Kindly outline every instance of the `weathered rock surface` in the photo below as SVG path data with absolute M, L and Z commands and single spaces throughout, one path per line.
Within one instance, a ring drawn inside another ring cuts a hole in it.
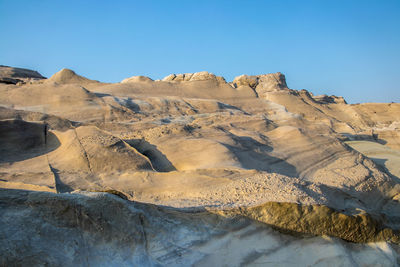
M 133 76 L 129 78 L 127 78 L 121 81 L 121 83 L 139 82 L 149 82 L 154 81 L 150 78 L 145 76 Z
M 27 150 L 32 149 L 39 147 L 44 147 L 46 143 L 47 133 L 47 129 L 45 124 L 28 122 L 21 120 L 2 120 L 0 123 L 0 154 L 3 160 L 9 158 L 2 153 L 9 153 L 13 152 L 17 154 L 22 153 Z
M 319 102 L 324 104 L 333 103 L 340 103 L 347 104 L 347 103 L 343 97 L 331 96 L 324 95 L 321 95 L 317 96 L 313 96 L 314 99 Z
M 259 214 L 259 208 L 254 209 L 247 215 L 226 216 L 210 211 L 190 212 L 124 200 L 117 196 L 105 193 L 84 193 L 61 194 L 1 189 L 0 194 L 0 237 L 1 266 L 20 265 L 41 266 L 45 265 L 62 266 L 92 265 L 99 266 L 195 266 L 226 265 L 234 266 L 253 265 L 285 266 L 338 264 L 347 266 L 356 265 L 371 265 L 395 266 L 398 260 L 395 255 L 398 245 L 387 243 L 363 244 L 347 243 L 335 238 L 305 236 L 299 232 L 296 236 L 279 233 L 267 225 L 253 220 L 251 214 Z M 279 217 L 288 209 L 287 204 L 269 204 Z M 294 217 L 298 214 L 295 208 Z
M 235 78 L 234 77 L 233 84 L 235 87 L 246 86 L 250 87 L 255 90 L 255 91 L 259 97 L 264 97 L 266 93 L 271 92 L 283 90 L 288 90 L 285 77 L 282 73 L 278 72 L 276 73 L 250 76 L 246 75 L 242 75 Z
M 311 264 L 346 265 L 371 263 L 397 265 L 400 206 L 398 202 L 400 194 L 398 161 L 400 113 L 400 104 L 348 104 L 340 97 L 316 96 L 305 90 L 289 89 L 282 73 L 238 77 L 231 83 L 208 72 L 171 75 L 158 82 L 143 76 L 134 76 L 120 83 L 108 84 L 93 81 L 65 69 L 40 83 L 0 84 L 0 187 L 9 189 L 0 191 L 2 229 L 1 250 L 3 265 L 33 263 L 37 265 L 196 265 L 279 265 L 283 259 L 288 258 L 284 265 Z M 93 191 L 113 193 L 127 200 L 100 193 L 88 193 Z M 24 190 L 53 192 L 29 192 Z
M 202 72 L 193 73 L 177 74 L 171 74 L 162 79 L 162 81 L 172 81 L 176 82 L 189 81 L 201 81 L 212 80 L 217 81 L 222 83 L 226 83 L 225 79 L 223 77 L 215 75 L 206 71 L 202 71 Z
M 39 72 L 27 69 L 10 67 L 8 66 L 0 65 L 0 83 L 11 84 L 23 83 L 32 81 L 46 79 Z
M 397 230 L 393 231 L 392 229 L 385 226 L 382 218 L 378 216 L 374 217 L 368 214 L 363 214 L 349 215 L 335 210 L 326 206 L 320 205 L 304 205 L 293 203 L 268 202 L 260 206 L 244 209 L 226 211 L 220 212 L 229 216 L 241 215 L 269 225 L 282 232 L 297 235 L 325 235 L 337 237 L 347 241 L 358 243 L 362 243 L 386 241 L 397 244 L 400 244 L 400 235 Z

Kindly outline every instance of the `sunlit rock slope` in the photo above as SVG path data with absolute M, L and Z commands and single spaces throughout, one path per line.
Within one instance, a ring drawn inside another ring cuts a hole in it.
M 83 77 L 66 68 L 47 79 L 36 72 L 1 66 L 0 95 L 0 188 L 2 229 L 1 264 L 99 265 L 222 265 L 270 265 L 323 264 L 342 265 L 371 264 L 396 265 L 398 260 L 400 219 L 399 151 L 400 137 L 400 104 L 348 104 L 341 96 L 316 96 L 305 90 L 290 89 L 283 74 L 241 75 L 230 82 L 209 72 L 172 74 L 159 81 L 143 76 L 134 76 L 119 83 L 104 83 Z M 15 77 L 24 79 L 14 82 L 7 82 Z

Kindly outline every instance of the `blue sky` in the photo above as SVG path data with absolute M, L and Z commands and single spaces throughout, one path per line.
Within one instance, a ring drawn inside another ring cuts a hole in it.
M 306 89 L 316 94 L 324 93 L 344 96 L 349 103 L 368 102 L 400 102 L 400 0 L 352 1 L 330 0 L 308 1 L 275 0 L 271 1 L 207 1 L 115 1 L 0 0 L 0 64 L 34 69 L 49 77 L 62 68 L 69 68 L 86 77 L 107 82 L 115 82 L 134 75 L 145 75 L 157 80 L 171 73 L 195 72 L 206 70 L 225 77 L 229 81 L 240 74 L 260 74 L 280 71 L 285 74 L 290 89 Z

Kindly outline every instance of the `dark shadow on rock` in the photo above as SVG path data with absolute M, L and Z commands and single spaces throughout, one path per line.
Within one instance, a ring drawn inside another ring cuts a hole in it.
M 55 179 L 55 184 L 56 190 L 58 193 L 62 193 L 71 192 L 75 190 L 69 186 L 61 181 L 60 177 L 59 170 L 53 167 L 49 164 L 49 166 L 53 174 Z
M 272 172 L 282 174 L 291 177 L 297 177 L 297 171 L 295 167 L 284 160 L 270 155 L 273 149 L 272 147 L 266 144 L 261 143 L 250 137 L 244 136 L 238 136 L 231 133 L 227 131 L 225 131 L 232 139 L 235 143 L 235 145 L 220 143 L 223 145 L 236 156 L 242 167 L 246 169 L 254 169 L 262 171 Z
M 226 109 L 237 110 L 243 112 L 247 115 L 249 115 L 249 114 L 245 112 L 241 109 L 235 106 L 228 104 L 220 102 L 217 102 L 218 108 L 222 110 L 222 109 Z
M 102 98 L 100 97 L 113 96 L 111 94 L 105 93 L 100 93 L 94 92 L 94 93 L 96 96 Z
M 129 97 L 125 99 L 122 99 L 122 100 L 115 97 L 114 96 L 115 101 L 127 108 L 137 113 L 141 111 L 140 106 L 134 102 L 131 100 L 133 99 Z
M 395 175 L 387 168 L 385 164 L 388 160 L 387 158 L 383 158 L 369 157 L 365 155 L 361 152 L 356 149 L 352 148 L 350 149 L 362 154 L 367 158 L 371 159 L 376 165 L 377 168 L 381 171 L 387 174 L 393 178 L 397 183 L 400 183 L 400 177 L 399 177 Z M 352 139 L 344 140 L 347 141 L 364 141 L 373 142 L 377 143 L 381 145 L 386 145 L 387 141 L 378 138 L 378 135 L 354 135 L 353 134 Z M 343 135 L 348 136 L 346 135 L 342 133 Z
M 132 101 L 132 98 L 128 97 L 129 98 L 123 97 L 116 97 L 110 94 L 106 93 L 94 93 L 96 96 L 101 98 L 106 97 L 112 97 L 115 101 L 116 102 L 125 107 L 133 111 L 134 112 L 140 112 L 140 110 L 141 110 L 139 105 Z
M 399 177 L 395 175 L 387 168 L 385 164 L 388 159 L 384 158 L 379 158 L 367 157 L 370 159 L 375 163 L 376 163 L 377 167 L 382 171 L 388 174 L 395 180 L 400 184 L 400 177 Z
M 159 151 L 155 145 L 151 144 L 143 139 L 131 139 L 129 140 L 123 140 L 127 143 L 133 147 L 138 151 L 145 156 L 151 161 L 152 165 L 156 171 L 163 172 L 175 171 L 176 169 L 173 165 L 164 154 L 160 151 Z
M 377 158 L 369 158 L 379 165 L 383 167 L 385 166 L 385 162 L 389 159 Z
M 49 132 L 47 124 L 40 123 L 28 122 L 21 120 L 4 120 L 0 122 L 0 162 L 8 162 L 8 163 L 20 161 L 36 157 L 50 152 L 56 149 L 61 145 L 57 137 L 53 133 Z
M 216 103 L 218 104 L 218 108 L 222 110 L 224 109 L 228 109 L 235 110 L 243 112 L 244 115 L 249 115 L 251 114 L 247 112 L 240 108 L 239 107 L 224 103 L 220 102 Z
M 364 134 L 355 134 L 345 133 L 341 133 L 345 138 L 346 139 L 342 141 L 371 141 L 376 142 L 380 144 L 384 145 L 388 142 L 387 141 L 383 139 L 379 139 L 379 135 L 377 134 L 370 134 L 372 135 Z
M 33 121 L 37 122 L 41 122 L 48 125 L 50 129 L 62 131 L 65 131 L 72 128 L 75 125 L 70 121 L 64 118 L 58 117 L 54 115 L 51 115 L 43 113 L 23 110 L 19 110 L 11 108 L 0 107 L 0 120 L 20 120 L 28 122 Z

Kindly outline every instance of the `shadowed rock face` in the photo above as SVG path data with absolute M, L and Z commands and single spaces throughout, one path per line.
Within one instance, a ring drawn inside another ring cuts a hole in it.
M 1 146 L 4 151 L 8 151 L 14 149 L 19 150 L 17 151 L 22 152 L 25 150 L 37 147 L 41 147 L 45 145 L 46 141 L 46 136 L 47 132 L 46 125 L 43 124 L 26 122 L 21 120 L 6 120 L 4 121 L 0 121 L 0 138 Z
M 23 83 L 30 80 L 37 80 L 46 79 L 39 72 L 27 69 L 10 67 L 6 66 L 0 65 L 0 83 L 11 84 Z
M 36 157 L 40 155 L 48 153 L 56 149 L 60 145 L 54 134 L 48 132 L 48 125 L 41 123 L 34 123 L 21 120 L 2 120 L 0 123 L 0 162 L 7 162 L 20 161 L 22 160 Z
M 366 264 L 362 255 L 371 255 L 367 263 L 397 264 L 400 221 L 398 161 L 400 104 L 365 104 L 349 105 L 339 96 L 315 96 L 306 90 L 289 89 L 282 73 L 237 76 L 231 84 L 209 72 L 174 74 L 159 82 L 143 76 L 135 76 L 114 84 L 102 83 L 85 78 L 68 69 L 63 69 L 45 81 L 14 84 L 0 84 L 0 187 L 9 189 L 0 191 L 0 219 L 2 223 L 0 251 L 4 265 L 20 264 L 79 265 L 188 265 L 211 266 L 226 264 L 234 266 L 249 265 L 282 264 L 282 259 L 293 259 L 285 263 L 311 265 L 319 263 L 338 265 Z M 114 195 L 87 192 L 108 192 Z M 29 192 L 24 190 L 54 192 Z

